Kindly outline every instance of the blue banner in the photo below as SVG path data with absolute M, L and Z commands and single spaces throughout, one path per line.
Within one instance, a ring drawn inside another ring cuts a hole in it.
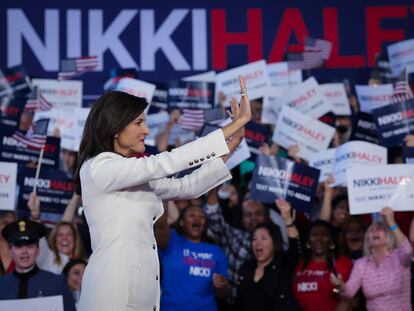
M 42 166 L 37 184 L 37 192 L 40 202 L 42 214 L 55 214 L 62 215 L 68 203 L 74 192 L 72 179 L 67 176 L 65 172 Z M 33 190 L 35 180 L 36 168 L 30 168 L 21 166 L 18 170 L 17 182 L 19 186 L 19 194 L 17 210 L 19 215 L 30 215 L 27 204 L 30 194 Z
M 367 81 L 369 69 L 375 65 L 375 58 L 388 44 L 414 37 L 412 0 L 340 1 L 276 1 L 238 1 L 236 7 L 234 1 L 195 1 L 166 2 L 161 0 L 145 1 L 124 0 L 120 1 L 95 1 L 73 0 L 69 2 L 59 1 L 40 1 L 34 5 L 32 0 L 2 0 L 0 4 L 0 69 L 23 64 L 31 76 L 56 78 L 62 59 L 97 55 L 102 61 L 102 67 L 96 72 L 85 74 L 80 78 L 85 81 L 85 94 L 98 94 L 113 68 L 136 68 L 140 79 L 147 81 L 167 81 L 211 70 L 220 71 L 264 58 L 269 63 L 283 61 L 288 52 L 296 52 L 302 48 L 305 37 L 321 38 L 333 42 L 332 54 L 324 69 L 313 71 L 320 82 L 331 81 L 341 78 L 349 78 L 363 83 Z
M 19 124 L 21 115 L 25 107 L 27 98 L 23 97 L 14 97 L 12 98 L 8 97 L 4 97 L 1 99 L 0 108 L 1 112 L 0 119 L 0 123 L 12 127 L 17 128 Z
M 206 82 L 182 81 L 169 81 L 168 86 L 168 104 L 169 108 L 184 108 L 205 109 L 209 109 L 213 108 L 214 104 L 214 96 L 215 84 Z
M 404 143 L 403 139 L 406 135 L 414 132 L 414 99 L 407 101 L 389 105 L 373 110 L 372 112 L 379 134 L 380 144 L 387 147 L 398 146 L 402 146 Z
M 275 200 L 279 198 L 285 199 L 292 204 L 293 208 L 300 210 L 308 214 L 310 214 L 318 182 L 320 171 L 316 169 L 303 164 L 294 162 L 283 158 L 258 155 L 256 160 L 256 164 L 251 183 L 251 193 L 252 199 L 267 203 L 274 204 Z
M 40 154 L 40 150 L 31 148 L 13 138 L 13 135 L 17 129 L 8 126 L 0 125 L 0 140 L 2 143 L 0 146 L 0 161 L 11 162 L 16 162 L 23 165 L 33 162 L 37 162 Z M 55 168 L 59 168 L 60 141 L 60 138 L 54 137 L 47 137 L 45 146 L 44 147 L 44 153 L 42 161 L 42 165 Z
M 354 117 L 352 129 L 351 140 L 359 140 L 366 141 L 372 143 L 377 144 L 379 143 L 378 132 L 377 127 L 373 119 L 372 114 L 364 112 L 359 111 Z
M 271 145 L 271 137 L 272 133 L 271 126 L 267 124 L 262 124 L 251 121 L 251 122 L 247 123 L 245 127 L 245 138 L 252 156 L 249 158 L 254 162 L 256 158 L 256 155 L 260 154 L 259 147 L 265 143 Z

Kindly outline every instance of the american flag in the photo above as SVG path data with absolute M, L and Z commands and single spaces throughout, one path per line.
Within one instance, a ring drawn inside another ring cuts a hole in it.
M 86 72 L 92 71 L 99 67 L 99 60 L 97 56 L 88 56 L 86 57 L 74 58 L 70 59 L 66 59 L 61 61 L 61 72 L 58 73 L 58 80 L 67 80 L 80 75 Z
M 408 82 L 404 80 L 399 80 L 401 81 L 397 81 L 394 87 L 393 95 L 392 96 L 391 103 L 398 103 L 402 102 L 407 101 L 414 98 L 410 87 Z
M 185 129 L 193 131 L 197 131 L 201 129 L 201 128 L 204 124 L 204 110 L 200 109 L 183 109 L 179 121 L 179 123 L 183 129 Z
M 328 60 L 330 56 L 332 49 L 332 42 L 325 40 L 321 39 L 317 39 L 309 37 L 306 37 L 304 41 L 304 51 L 307 52 L 312 52 L 319 53 L 320 57 L 324 60 Z
M 304 52 L 302 53 L 291 53 L 287 54 L 287 58 L 288 68 L 290 70 L 305 70 L 317 68 L 322 66 L 323 64 L 323 60 L 321 57 L 319 52 Z
M 36 95 L 30 94 L 29 93 L 29 97 L 26 102 L 24 110 L 33 110 L 37 111 L 38 110 L 43 111 L 47 111 L 51 109 L 52 109 L 53 105 L 46 99 L 42 93 L 35 91 L 34 94 Z M 36 96 L 37 93 L 37 98 L 33 96 Z
M 29 129 L 26 134 L 18 130 L 14 133 L 12 137 L 18 141 L 30 147 L 37 149 L 42 149 L 46 143 L 48 126 L 49 122 L 49 119 L 40 119 L 32 124 L 32 125 Z

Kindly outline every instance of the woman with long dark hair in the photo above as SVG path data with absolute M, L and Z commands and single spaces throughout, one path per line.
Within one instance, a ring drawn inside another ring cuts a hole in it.
M 291 212 L 291 206 L 286 200 L 277 200 L 276 203 L 280 210 L 283 219 L 288 228 L 289 244 L 289 248 L 286 253 L 283 249 L 283 241 L 279 226 L 269 222 L 263 223 L 256 226 L 253 232 L 251 243 L 252 247 L 253 259 L 243 264 L 239 272 L 236 303 L 235 310 L 242 311 L 263 311 L 282 310 L 291 311 L 300 310 L 293 296 L 291 288 L 291 275 L 296 266 L 301 247 L 300 246 L 299 234 L 292 219 Z
M 148 104 L 145 99 L 133 96 L 126 93 L 114 91 L 101 96 L 92 107 L 86 121 L 79 152 L 79 162 L 75 177 L 75 188 L 82 198 L 85 215 L 89 226 L 93 251 L 83 278 L 79 310 L 158 310 L 160 293 L 157 245 L 154 234 L 154 224 L 164 211 L 162 200 L 195 198 L 232 177 L 224 162 L 242 140 L 244 126 L 251 118 L 250 104 L 247 97 L 244 79 L 240 79 L 241 95 L 240 107 L 234 98 L 231 102 L 233 120 L 230 124 L 203 137 L 169 152 L 164 152 L 154 156 L 137 158 L 131 156 L 145 151 L 144 139 L 149 133 L 145 120 L 144 111 Z M 175 173 L 195 167 L 201 164 L 200 168 L 182 178 L 167 178 Z
M 293 292 L 299 304 L 305 311 L 320 310 L 332 311 L 342 307 L 346 308 L 346 302 L 341 300 L 336 289 L 332 284 L 330 278 L 331 273 L 338 275 L 347 280 L 352 268 L 352 261 L 348 258 L 344 256 L 336 256 L 335 247 L 331 224 L 322 220 L 315 220 L 311 225 L 304 255 L 296 269 L 293 280 Z

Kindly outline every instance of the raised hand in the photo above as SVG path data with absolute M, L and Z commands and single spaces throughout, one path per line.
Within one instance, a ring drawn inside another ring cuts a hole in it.
M 393 226 L 395 223 L 394 215 L 394 211 L 389 207 L 385 207 L 381 210 L 380 214 L 384 219 L 388 227 Z
M 241 96 L 240 103 L 240 110 L 239 117 L 242 121 L 246 122 L 244 124 L 248 123 L 251 119 L 251 111 L 250 102 L 247 95 L 246 82 L 245 77 L 244 79 L 241 75 L 239 78 Z
M 32 192 L 29 197 L 29 199 L 27 205 L 31 213 L 31 216 L 33 220 L 40 220 L 40 201 L 36 193 L 34 192 Z
M 283 199 L 278 199 L 274 201 L 276 205 L 280 211 L 282 217 L 285 222 L 286 223 L 288 224 L 292 223 L 292 213 L 291 215 L 292 208 L 290 203 Z

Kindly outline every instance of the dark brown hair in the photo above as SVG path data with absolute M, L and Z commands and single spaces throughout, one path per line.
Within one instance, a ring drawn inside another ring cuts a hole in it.
M 114 152 L 114 146 L 113 144 L 114 136 L 120 132 L 144 111 L 148 104 L 145 98 L 137 97 L 124 92 L 116 91 L 111 91 L 101 96 L 93 105 L 86 120 L 82 138 L 80 145 L 78 161 L 74 179 L 74 187 L 77 194 L 81 194 L 80 173 L 80 169 L 85 161 L 103 152 Z

